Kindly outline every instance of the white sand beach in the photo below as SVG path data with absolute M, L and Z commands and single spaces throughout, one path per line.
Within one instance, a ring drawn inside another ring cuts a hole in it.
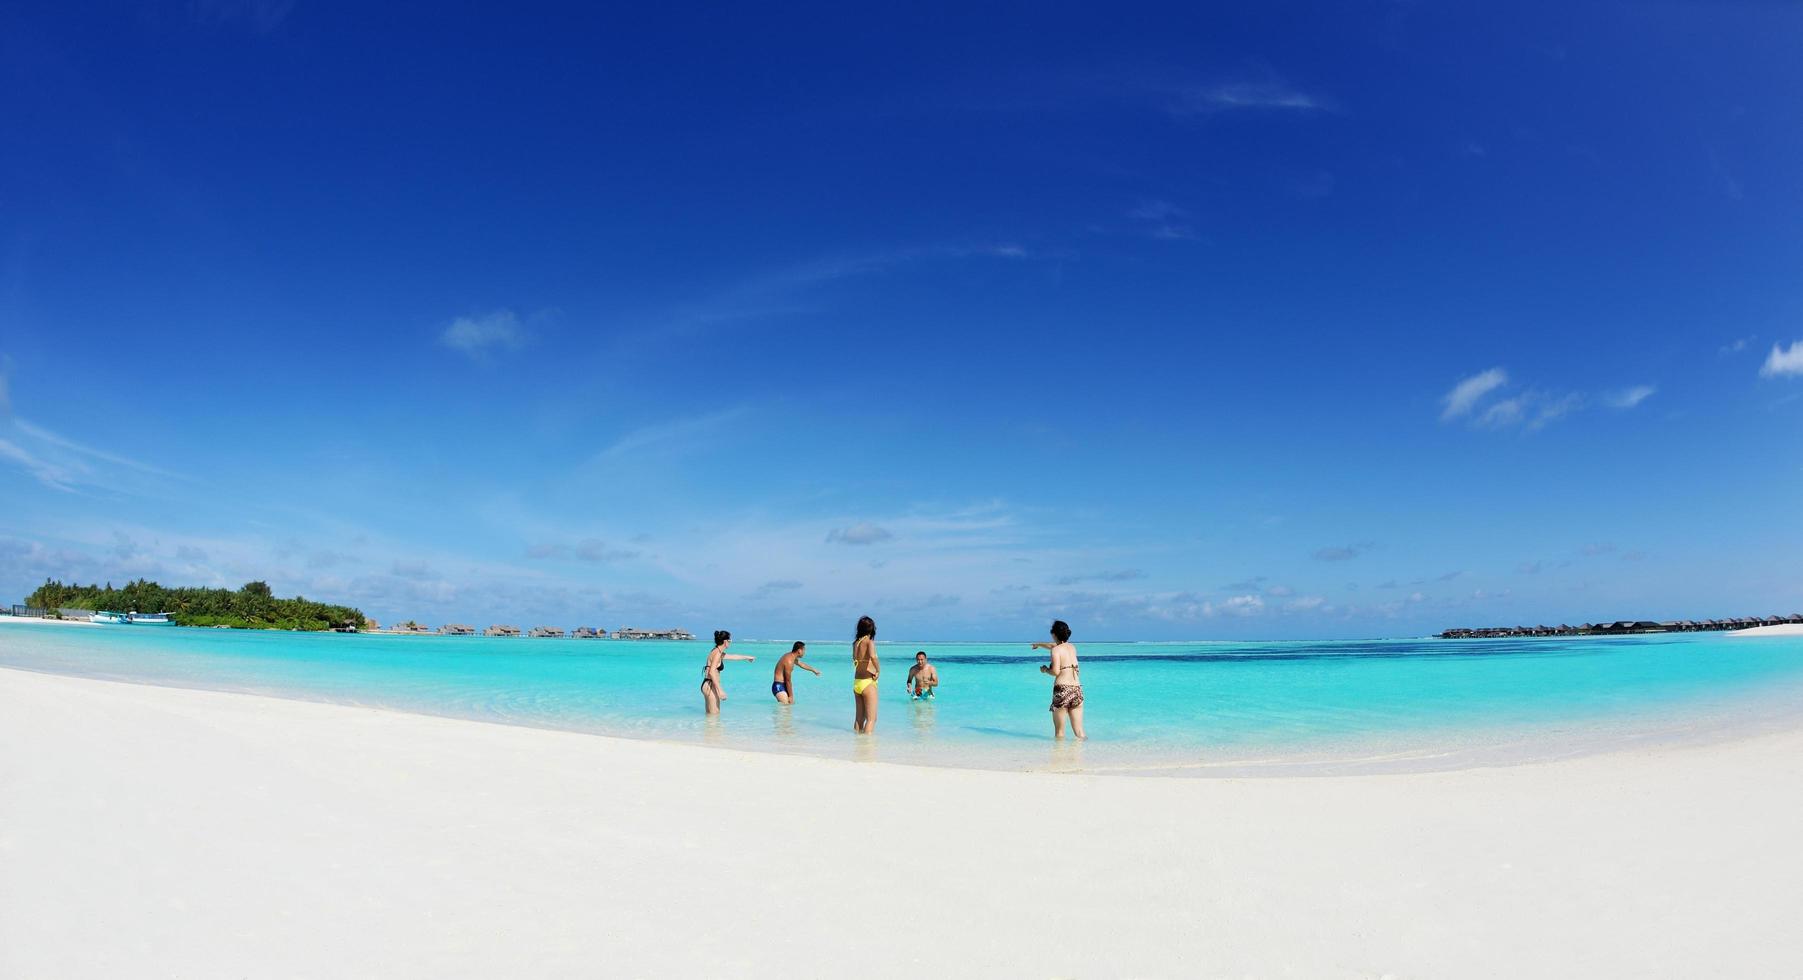
M 1803 624 L 1791 624 L 1787 623 L 1756 627 L 1731 632 L 1726 635 L 1742 638 L 1782 636 L 1803 636 Z
M 764 755 L 509 727 L 360 708 L 0 671 L 0 975 L 8 978 L 663 976 L 1276 977 L 1613 977 L 1794 976 L 1803 971 L 1803 852 L 1794 841 L 1803 788 L 1803 732 L 1486 770 L 1392 776 L 1236 779 L 1156 779 L 928 769 Z

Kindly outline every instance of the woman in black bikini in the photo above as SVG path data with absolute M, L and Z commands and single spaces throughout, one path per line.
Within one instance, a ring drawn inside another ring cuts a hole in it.
M 701 687 L 707 715 L 719 714 L 720 704 L 727 699 L 720 684 L 719 676 L 727 660 L 754 661 L 755 657 L 751 656 L 730 654 L 726 652 L 731 642 L 730 632 L 718 629 L 714 634 L 714 646 L 710 651 L 704 666 L 704 675 Z
M 1067 624 L 1060 620 L 1052 624 L 1050 631 L 1055 643 L 1034 643 L 1033 648 L 1050 650 L 1050 662 L 1039 667 L 1039 671 L 1055 678 L 1050 709 L 1053 721 L 1055 738 L 1062 738 L 1067 717 L 1077 740 L 1086 739 L 1083 723 L 1083 695 L 1079 673 L 1079 666 L 1074 646 L 1069 641 L 1072 632 Z

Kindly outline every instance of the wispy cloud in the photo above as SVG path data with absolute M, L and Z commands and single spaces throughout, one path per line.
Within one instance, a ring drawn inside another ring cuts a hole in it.
M 1484 397 L 1508 383 L 1508 374 L 1503 368 L 1495 367 L 1478 373 L 1460 381 L 1443 396 L 1442 421 L 1450 421 L 1468 415 Z
M 50 488 L 66 492 L 74 492 L 75 475 L 57 464 L 40 458 L 24 448 L 0 437 L 0 457 L 15 463 L 40 483 Z
M 1138 569 L 1121 569 L 1109 571 L 1070 575 L 1056 579 L 1053 584 L 1060 585 L 1071 585 L 1089 581 L 1112 582 L 1119 582 L 1136 580 L 1146 578 L 1146 573 Z
M 1757 335 L 1741 337 L 1719 348 L 1718 355 L 1728 355 L 1743 352 L 1757 339 Z
M 1536 388 L 1526 388 L 1504 397 L 1496 397 L 1510 386 L 1510 376 L 1505 369 L 1498 367 L 1479 372 L 1460 381 L 1442 397 L 1441 422 L 1448 423 L 1463 419 L 1473 428 L 1500 430 L 1518 428 L 1535 430 L 1584 407 L 1587 398 L 1581 393 L 1558 393 Z M 1649 396 L 1655 391 L 1650 385 L 1622 390 L 1610 396 L 1621 403 L 1615 407 L 1628 408 Z
M 638 557 L 639 551 L 609 548 L 602 540 L 590 538 L 577 542 L 572 551 L 574 557 L 578 560 L 588 562 L 607 562 L 627 560 Z
M 177 479 L 186 478 L 159 467 L 113 453 L 90 447 L 33 424 L 21 418 L 12 421 L 18 431 L 49 445 L 103 462 L 158 476 Z
M 763 583 L 745 597 L 749 599 L 756 600 L 767 599 L 782 593 L 797 591 L 803 588 L 803 583 L 793 579 L 781 579 L 768 581 Z
M 1195 230 L 1184 220 L 1186 211 L 1168 201 L 1155 199 L 1143 201 L 1128 212 L 1129 217 L 1140 223 L 1146 234 L 1153 238 L 1168 241 L 1193 240 L 1197 237 Z
M 693 451 L 707 445 L 717 437 L 726 424 L 747 414 L 750 407 L 742 405 L 707 414 L 673 419 L 644 426 L 626 433 L 590 460 L 590 465 L 609 465 L 652 454 L 667 456 Z
M 11 414 L 0 414 L 0 459 L 13 463 L 45 486 L 64 492 L 80 492 L 84 486 L 117 492 L 143 488 L 145 476 L 174 480 L 188 480 L 181 475 L 143 462 L 88 446 Z
M 585 538 L 572 543 L 550 542 L 531 545 L 527 549 L 527 557 L 539 560 L 572 558 L 583 562 L 600 563 L 629 560 L 639 557 L 640 551 L 610 548 L 604 540 L 596 538 Z
M 528 339 L 528 335 L 518 316 L 510 310 L 500 310 L 494 312 L 457 317 L 441 333 L 439 339 L 442 344 L 472 357 L 478 357 L 492 350 L 503 349 L 509 350 L 521 348 Z
M 1272 79 L 1260 81 L 1239 80 L 1213 84 L 1185 86 L 1171 90 L 1172 102 L 1169 109 L 1174 115 L 1184 116 L 1248 110 L 1314 112 L 1332 108 L 1331 103 L 1322 97 L 1296 88 L 1280 80 Z
M 1473 424 L 1480 428 L 1503 429 L 1521 426 L 1531 430 L 1539 429 L 1583 406 L 1583 396 L 1576 394 L 1556 395 L 1535 389 L 1529 389 L 1511 397 L 1492 403 L 1476 416 Z
M 1657 392 L 1656 386 L 1648 385 L 1638 385 L 1610 392 L 1603 397 L 1603 403 L 1609 407 L 1624 410 L 1634 408 Z
M 1768 377 L 1803 376 L 1803 340 L 1792 342 L 1787 348 L 1775 343 L 1760 370 L 1760 376 Z
M 824 539 L 829 543 L 859 546 L 875 544 L 893 539 L 893 534 L 886 529 L 867 521 L 860 521 L 849 526 L 830 530 Z
M 1316 550 L 1312 556 L 1317 560 L 1331 562 L 1347 561 L 1357 558 L 1371 548 L 1371 542 L 1361 542 L 1355 544 L 1325 547 Z

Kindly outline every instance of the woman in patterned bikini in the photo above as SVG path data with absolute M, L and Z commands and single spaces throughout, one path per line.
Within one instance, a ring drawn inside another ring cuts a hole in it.
M 1086 739 L 1083 723 L 1083 696 L 1076 650 L 1070 642 L 1071 630 L 1065 622 L 1058 620 L 1051 625 L 1051 634 L 1055 643 L 1033 643 L 1033 649 L 1046 649 L 1050 651 L 1050 662 L 1039 667 L 1039 671 L 1055 678 L 1050 709 L 1056 738 L 1062 738 L 1067 718 L 1076 738 L 1080 740 Z

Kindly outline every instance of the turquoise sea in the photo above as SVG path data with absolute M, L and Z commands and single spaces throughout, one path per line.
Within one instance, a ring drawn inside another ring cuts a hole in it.
M 790 642 L 736 641 L 732 650 L 759 660 L 730 664 L 723 677 L 729 698 L 719 718 L 705 717 L 698 689 L 707 642 L 312 634 L 148 627 L 74 627 L 0 621 L 0 666 L 61 674 L 371 706 L 513 724 L 776 752 L 945 766 L 1194 775 L 1439 769 L 1537 760 L 1657 741 L 1711 739 L 1793 725 L 1803 718 L 1803 637 L 1736 638 L 1723 634 L 1450 641 L 1413 639 L 1312 642 L 1080 643 L 1089 742 L 1054 745 L 1047 711 L 1050 683 L 1028 643 L 883 642 L 882 706 L 873 738 L 851 733 L 850 640 L 810 640 L 808 658 L 824 675 L 799 674 L 796 705 L 779 706 L 770 698 L 771 667 Z M 939 664 L 943 692 L 932 704 L 909 701 L 902 678 L 919 648 Z

